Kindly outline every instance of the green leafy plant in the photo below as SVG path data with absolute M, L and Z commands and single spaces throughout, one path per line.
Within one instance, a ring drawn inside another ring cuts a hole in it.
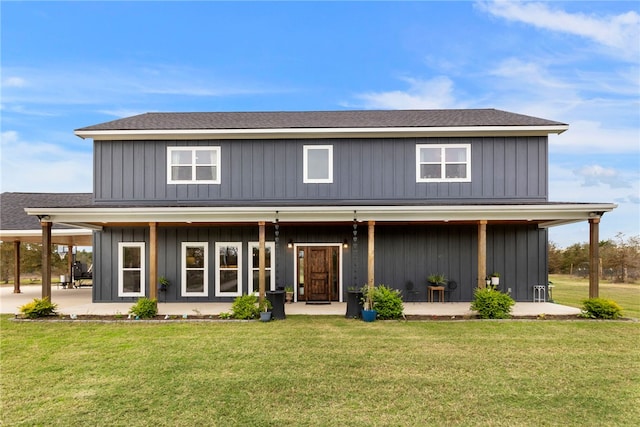
M 22 306 L 20 308 L 21 313 L 26 317 L 31 319 L 36 318 L 48 316 L 57 314 L 54 312 L 57 308 L 57 304 L 52 303 L 49 298 L 45 298 L 41 299 L 35 298 L 33 301 Z
M 171 283 L 166 277 L 162 276 L 159 279 L 160 289 L 163 290 L 167 290 L 171 284 Z
M 144 297 L 138 299 L 136 303 L 130 308 L 129 313 L 133 314 L 141 319 L 147 319 L 152 318 L 156 316 L 158 311 L 157 306 L 157 300 Z
M 484 319 L 505 319 L 510 317 L 511 308 L 516 303 L 508 294 L 489 288 L 477 288 L 474 294 L 474 299 L 471 304 L 471 309 L 478 312 L 479 316 Z
M 622 317 L 622 309 L 615 301 L 602 298 L 591 298 L 583 301 L 583 308 L 582 317 L 602 319 L 616 319 Z
M 217 316 L 221 319 L 225 319 L 223 320 L 230 319 L 232 317 L 231 313 L 227 312 L 222 312 Z
M 373 297 L 373 306 L 377 313 L 377 318 L 382 320 L 393 319 L 399 319 L 403 317 L 403 312 L 404 308 L 402 300 L 402 296 L 400 291 L 396 289 L 392 289 L 382 284 L 374 288 Z
M 292 293 L 294 291 L 292 286 L 286 286 L 285 288 L 285 292 L 290 292 Z
M 248 294 L 235 298 L 231 307 L 231 317 L 238 319 L 251 319 L 260 318 L 260 311 L 269 311 L 272 307 L 272 303 L 267 299 L 265 297 L 261 303 L 256 294 Z
M 368 284 L 367 286 L 366 284 L 361 288 L 362 294 L 362 298 L 361 300 L 363 304 L 363 309 L 366 310 L 374 310 L 374 304 L 373 295 L 375 292 L 375 287 L 371 287 L 371 289 Z
M 428 275 L 427 281 L 438 286 L 441 286 L 446 285 L 447 281 L 446 275 L 442 274 L 433 274 L 429 276 Z

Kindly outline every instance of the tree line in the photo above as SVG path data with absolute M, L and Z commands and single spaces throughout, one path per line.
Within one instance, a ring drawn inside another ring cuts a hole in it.
M 599 272 L 601 278 L 620 283 L 629 283 L 640 279 L 640 236 L 627 237 L 623 233 L 619 233 L 612 239 L 599 241 L 599 253 L 600 259 Z M 551 241 L 549 247 L 549 274 L 570 274 L 583 277 L 589 276 L 589 243 L 576 243 L 564 249 L 559 248 Z
M 42 264 L 42 244 L 32 243 L 21 243 L 20 250 L 20 273 L 27 275 L 34 274 L 38 275 L 41 274 Z M 13 279 L 14 271 L 14 260 L 15 258 L 13 242 L 2 242 L 0 245 L 0 282 L 5 283 Z M 57 252 L 58 245 L 52 245 L 51 252 L 52 274 L 56 275 L 63 274 L 69 274 L 68 267 L 68 252 L 61 255 Z M 75 260 L 79 261 L 88 266 L 92 264 L 92 252 L 88 252 L 84 249 L 79 251 L 75 254 Z

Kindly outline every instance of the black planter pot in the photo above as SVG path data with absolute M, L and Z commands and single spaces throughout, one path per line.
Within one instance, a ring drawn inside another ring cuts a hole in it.
M 361 318 L 361 311 L 363 307 L 362 296 L 363 298 L 363 293 L 360 291 L 347 291 L 347 303 L 346 318 Z
M 284 305 L 285 301 L 285 290 L 278 290 L 274 291 L 266 291 L 266 298 L 271 302 L 272 306 L 271 312 L 273 317 L 271 318 L 281 320 L 286 318 Z

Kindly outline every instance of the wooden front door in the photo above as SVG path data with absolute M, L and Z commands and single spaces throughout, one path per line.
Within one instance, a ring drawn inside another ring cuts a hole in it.
M 305 247 L 306 258 L 305 269 L 305 293 L 307 301 L 329 301 L 332 299 L 331 290 L 331 284 L 333 279 L 331 273 L 331 248 L 327 247 Z

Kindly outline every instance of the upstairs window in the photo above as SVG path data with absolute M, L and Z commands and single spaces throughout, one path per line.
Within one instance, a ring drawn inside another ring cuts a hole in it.
M 471 177 L 470 144 L 450 144 L 442 145 L 426 144 L 416 145 L 416 182 L 471 182 Z
M 327 145 L 309 145 L 303 147 L 303 168 L 304 174 L 303 183 L 333 183 L 333 146 Z
M 220 184 L 220 147 L 167 147 L 167 175 L 169 184 Z

